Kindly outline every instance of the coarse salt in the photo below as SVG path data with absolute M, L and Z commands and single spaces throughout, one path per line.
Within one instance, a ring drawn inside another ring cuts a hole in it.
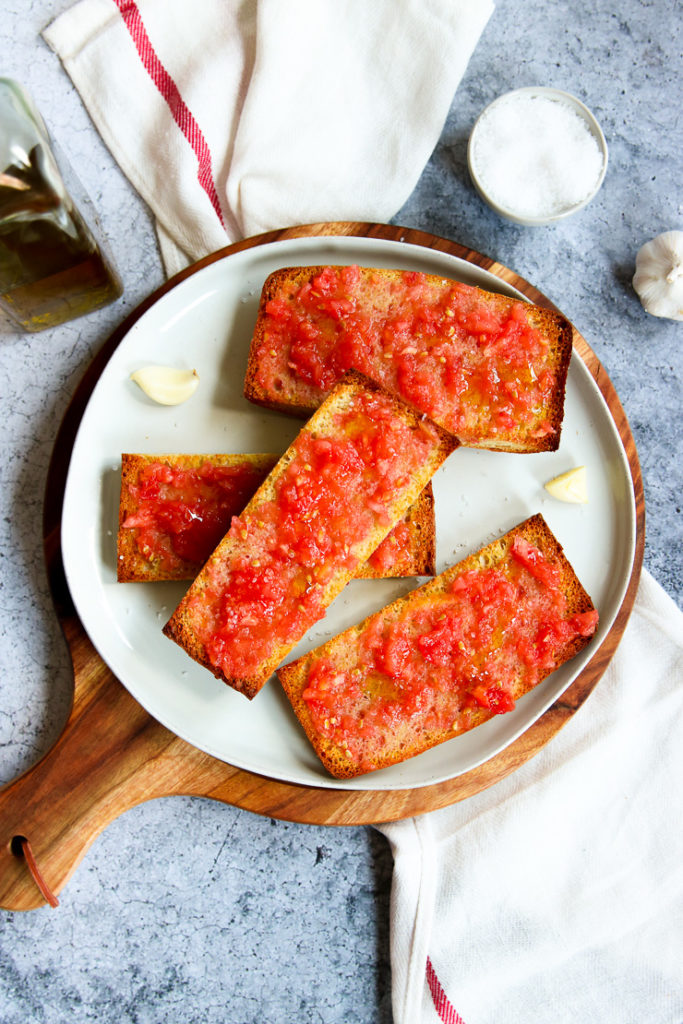
M 539 220 L 555 217 L 586 201 L 597 187 L 603 170 L 604 154 L 585 120 L 566 102 L 542 94 L 513 94 L 502 97 L 485 110 L 478 122 L 472 140 L 471 162 L 481 187 L 493 203 L 521 218 Z

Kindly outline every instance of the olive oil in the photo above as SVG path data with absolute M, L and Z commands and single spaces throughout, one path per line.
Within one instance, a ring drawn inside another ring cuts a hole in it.
M 33 332 L 61 324 L 112 302 L 122 294 L 121 282 L 112 264 L 76 206 L 65 185 L 42 120 L 23 90 L 9 79 L 0 79 L 0 169 L 0 222 L 0 305 L 18 326 Z

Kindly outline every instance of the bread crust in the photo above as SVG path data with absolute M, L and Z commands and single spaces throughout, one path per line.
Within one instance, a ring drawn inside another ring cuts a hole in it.
M 256 673 L 240 678 L 229 676 L 218 666 L 213 663 L 192 621 L 191 605 L 201 610 L 203 589 L 208 587 L 213 577 L 229 570 L 230 560 L 240 552 L 240 544 L 230 532 L 218 546 L 163 629 L 164 634 L 176 642 L 196 661 L 251 700 L 272 674 L 276 667 L 302 636 L 295 636 L 274 648 L 270 657 L 262 661 Z M 349 370 L 301 430 L 313 436 L 333 432 L 330 423 L 334 414 L 352 406 L 355 399 L 361 394 L 376 393 L 384 398 L 395 414 L 412 430 L 421 430 L 426 419 L 405 403 L 360 373 Z M 375 530 L 373 534 L 357 545 L 358 565 L 362 564 L 409 508 L 449 454 L 459 447 L 457 439 L 438 426 L 428 423 L 434 440 L 430 456 L 403 489 L 395 493 L 389 513 L 390 525 Z M 296 438 L 247 505 L 244 514 L 251 515 L 276 495 L 277 483 L 297 453 Z M 327 607 L 353 576 L 355 570 L 336 570 L 330 581 L 320 590 L 322 607 Z
M 121 457 L 121 483 L 119 505 L 117 542 L 117 581 L 122 582 L 142 582 L 181 581 L 194 579 L 205 563 L 175 557 L 173 566 L 157 556 L 145 557 L 137 544 L 137 528 L 125 526 L 126 520 L 140 510 L 135 492 L 141 473 L 147 465 L 159 463 L 174 469 L 198 469 L 206 464 L 213 466 L 249 466 L 261 475 L 261 483 L 279 460 L 276 454 L 153 454 L 124 453 Z M 433 490 L 430 481 L 402 519 L 407 528 L 407 541 L 401 550 L 392 552 L 391 562 L 383 571 L 374 565 L 372 558 L 358 569 L 355 578 L 395 578 L 435 574 L 435 524 Z M 236 503 L 228 515 L 238 515 L 243 511 L 244 502 Z
M 484 304 L 504 312 L 516 305 L 523 305 L 529 323 L 540 331 L 548 341 L 548 351 L 553 374 L 553 392 L 548 405 L 538 413 L 537 423 L 549 421 L 554 431 L 534 438 L 532 430 L 516 425 L 504 433 L 493 435 L 482 433 L 475 437 L 458 437 L 464 446 L 497 451 L 528 453 L 558 450 L 564 411 L 566 383 L 573 342 L 573 327 L 559 312 L 473 287 Z M 307 417 L 321 401 L 321 394 L 290 375 L 279 391 L 265 387 L 260 379 L 260 364 L 259 351 L 266 345 L 268 323 L 267 304 L 276 297 L 288 297 L 324 270 L 324 265 L 305 267 L 286 267 L 273 272 L 264 282 L 245 375 L 244 396 L 254 404 L 290 415 Z M 405 276 L 406 271 L 360 267 L 361 276 L 377 278 L 382 287 L 388 288 Z M 458 282 L 433 275 L 421 275 L 429 284 L 438 287 L 440 283 L 445 291 Z
M 310 709 L 303 697 L 313 664 L 324 658 L 334 657 L 334 665 L 354 666 L 359 637 L 367 630 L 376 629 L 378 623 L 393 623 L 402 613 L 426 607 L 466 570 L 504 563 L 515 537 L 523 537 L 559 568 L 561 575 L 561 587 L 567 602 L 566 616 L 594 611 L 593 603 L 578 579 L 561 546 L 540 514 L 531 517 L 498 539 L 420 587 L 300 658 L 278 668 L 277 676 L 290 703 L 310 742 L 327 771 L 336 778 L 345 779 L 401 762 L 479 725 L 493 717 L 494 711 L 481 707 L 473 710 L 466 728 L 411 728 L 400 723 L 394 725 L 394 731 L 386 734 L 384 746 L 370 752 L 371 767 L 363 767 L 347 755 L 342 747 L 322 737 L 314 726 Z M 550 673 L 576 655 L 589 641 L 590 637 L 576 635 L 554 653 L 554 666 L 541 674 L 534 684 L 527 677 L 515 678 L 510 695 L 516 701 Z

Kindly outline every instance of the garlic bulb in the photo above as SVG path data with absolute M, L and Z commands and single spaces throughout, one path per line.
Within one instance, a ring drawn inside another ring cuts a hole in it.
M 683 231 L 667 231 L 641 247 L 636 256 L 636 271 L 632 282 L 645 310 L 655 316 L 683 320 Z
M 148 397 L 159 404 L 168 405 L 177 405 L 187 400 L 195 391 L 199 382 L 199 377 L 196 370 L 185 370 L 167 366 L 151 365 L 142 368 L 132 373 L 130 379 L 136 383 Z

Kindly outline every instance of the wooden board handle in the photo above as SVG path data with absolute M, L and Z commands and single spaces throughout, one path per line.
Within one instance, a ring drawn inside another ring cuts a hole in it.
M 18 850 L 16 837 L 23 836 L 29 839 L 36 863 L 49 889 L 55 894 L 61 890 L 98 834 L 124 810 L 154 796 L 162 795 L 167 786 L 167 774 L 158 770 L 158 758 L 173 740 L 173 736 L 157 724 L 128 694 L 99 660 L 94 658 L 87 688 L 77 695 L 65 728 L 52 749 L 35 765 L 0 794 L 0 905 L 7 909 L 30 909 L 43 905 L 45 901 Z M 165 761 L 167 773 L 171 766 Z

